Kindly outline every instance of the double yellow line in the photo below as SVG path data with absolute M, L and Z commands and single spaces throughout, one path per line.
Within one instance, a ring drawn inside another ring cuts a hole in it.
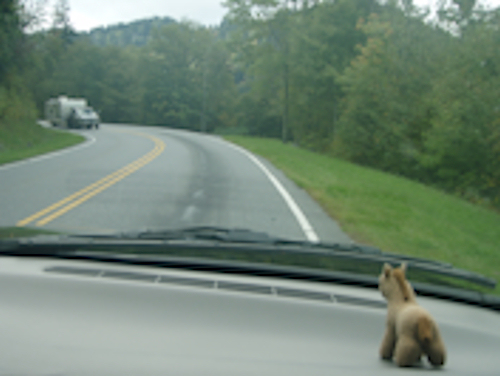
M 43 226 L 49 222 L 59 217 L 101 192 L 143 167 L 159 156 L 163 151 L 165 147 L 164 142 L 157 138 L 146 134 L 136 133 L 153 141 L 155 145 L 154 149 L 140 158 L 111 174 L 80 190 L 61 200 L 38 212 L 28 217 L 17 222 L 16 226 L 24 226 L 32 222 L 37 221 L 35 226 Z

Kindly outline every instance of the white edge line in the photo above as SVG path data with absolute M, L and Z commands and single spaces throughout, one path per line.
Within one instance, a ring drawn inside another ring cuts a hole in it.
M 77 145 L 68 147 L 61 150 L 56 151 L 25 159 L 4 164 L 0 166 L 0 170 L 5 170 L 11 168 L 17 167 L 25 164 L 37 162 L 47 159 L 55 157 L 87 147 L 91 145 L 97 141 L 92 135 L 77 133 L 87 138 L 87 141 L 82 144 Z
M 312 242 L 319 242 L 319 238 L 312 226 L 296 202 L 280 182 L 258 158 L 243 148 L 237 145 L 228 142 L 227 144 L 237 150 L 244 154 L 260 168 L 272 183 L 281 195 L 294 215 L 305 235 L 308 240 Z

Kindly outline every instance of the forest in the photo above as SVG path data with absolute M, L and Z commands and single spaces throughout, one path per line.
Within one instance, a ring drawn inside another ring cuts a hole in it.
M 157 125 L 206 132 L 274 137 L 298 146 L 413 179 L 492 207 L 500 208 L 500 9 L 483 8 L 476 0 L 437 0 L 433 10 L 419 8 L 410 0 L 225 0 L 226 16 L 219 27 L 207 27 L 191 22 L 157 18 L 79 33 L 71 25 L 67 0 L 59 0 L 52 12 L 51 27 L 36 28 L 40 10 L 30 8 L 21 0 L 4 0 L 0 6 L 0 128 L 6 129 L 42 118 L 45 100 L 60 95 L 86 97 L 105 122 Z

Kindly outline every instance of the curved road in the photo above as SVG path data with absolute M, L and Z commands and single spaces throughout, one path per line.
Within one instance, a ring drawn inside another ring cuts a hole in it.
M 275 236 L 299 240 L 349 242 L 350 240 L 304 191 L 298 188 L 267 162 L 215 136 L 163 128 L 107 124 L 96 131 L 82 131 L 88 138 L 87 142 L 73 148 L 21 162 L 0 166 L 0 226 L 29 226 L 83 233 L 153 229 L 173 229 L 202 225 L 245 228 L 266 232 Z

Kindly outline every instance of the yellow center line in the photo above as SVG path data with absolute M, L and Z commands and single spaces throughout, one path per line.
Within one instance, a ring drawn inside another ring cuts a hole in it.
M 28 217 L 17 222 L 16 226 L 24 226 L 46 215 L 46 217 L 36 222 L 36 226 L 42 226 L 66 213 L 104 190 L 108 188 L 149 163 L 156 158 L 163 152 L 165 145 L 163 141 L 153 136 L 141 133 L 135 133 L 152 140 L 155 144 L 155 148 L 135 161 L 80 190 L 53 204 L 44 209 L 39 211 Z

